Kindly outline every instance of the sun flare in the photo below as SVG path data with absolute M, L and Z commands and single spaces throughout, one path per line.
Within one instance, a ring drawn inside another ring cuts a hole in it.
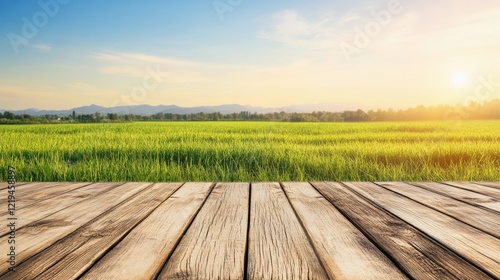
M 460 73 L 455 73 L 453 76 L 453 83 L 455 87 L 463 88 L 463 87 L 467 86 L 467 85 L 469 81 L 469 77 L 465 73 L 459 72 Z

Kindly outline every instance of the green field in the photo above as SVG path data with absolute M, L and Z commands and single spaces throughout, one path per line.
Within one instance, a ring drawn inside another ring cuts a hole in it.
M 438 181 L 447 180 L 483 180 L 500 181 L 500 121 L 471 121 L 458 124 L 445 122 L 388 123 L 321 123 L 183 122 L 52 125 L 0 125 L 0 181 L 7 181 L 7 169 L 9 165 L 17 168 L 17 181 L 313 181 L 326 180 L 330 181 L 351 180 L 359 181 L 412 180 Z

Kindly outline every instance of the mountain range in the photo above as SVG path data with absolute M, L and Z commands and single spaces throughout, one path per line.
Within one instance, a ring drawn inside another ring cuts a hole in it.
M 156 105 L 158 106 L 146 105 L 120 106 L 114 107 L 104 107 L 93 104 L 88 106 L 79 107 L 66 110 L 41 110 L 32 108 L 23 110 L 0 110 L 0 112 L 10 111 L 15 114 L 26 114 L 34 116 L 54 115 L 63 116 L 71 115 L 74 111 L 77 115 L 82 114 L 90 114 L 99 113 L 103 114 L 114 113 L 118 114 L 153 115 L 159 113 L 188 114 L 197 113 L 212 113 L 219 112 L 223 114 L 239 113 L 243 111 L 261 113 L 286 112 L 309 113 L 315 111 L 342 112 L 348 110 L 366 109 L 364 105 L 351 103 L 339 103 L 335 104 L 315 104 L 288 106 L 273 108 L 269 108 L 231 104 L 212 106 L 186 107 L 182 107 L 174 105 Z

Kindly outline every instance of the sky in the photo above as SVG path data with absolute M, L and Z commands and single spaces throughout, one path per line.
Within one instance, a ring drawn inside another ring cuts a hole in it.
M 352 1 L 320 0 L 142 0 L 101 1 L 95 0 L 0 0 L 0 109 L 18 110 L 31 108 L 46 109 L 66 109 L 93 104 L 108 107 L 146 104 L 157 105 L 199 106 L 229 104 L 275 107 L 304 104 L 357 104 L 364 108 L 405 108 L 423 105 L 458 104 L 500 98 L 500 3 L 496 0 L 467 1 L 463 0 L 356 0 Z

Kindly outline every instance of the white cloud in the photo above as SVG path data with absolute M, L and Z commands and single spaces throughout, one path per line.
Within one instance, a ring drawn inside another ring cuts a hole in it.
M 153 69 L 158 68 L 161 72 L 178 73 L 182 70 L 193 68 L 197 68 L 199 64 L 194 62 L 172 59 L 170 58 L 138 53 L 133 53 L 119 52 L 117 53 L 98 53 L 92 56 L 94 58 L 100 61 L 102 65 L 100 69 L 103 73 L 113 75 L 121 75 L 139 78 L 143 78 L 149 73 L 147 69 Z M 168 82 L 175 82 L 171 77 Z M 178 76 L 177 74 L 177 82 L 179 82 Z M 194 82 L 197 79 L 193 79 Z
M 315 20 L 308 20 L 301 16 L 299 12 L 291 10 L 285 10 L 274 14 L 263 17 L 262 21 L 266 27 L 259 32 L 258 36 L 263 39 L 282 43 L 288 45 L 305 47 L 309 49 L 318 49 L 331 48 L 333 44 L 338 44 L 345 35 L 346 27 L 351 25 L 360 21 L 360 15 L 351 12 L 341 16 L 335 16 L 335 14 L 331 14 Z
M 395 38 L 386 38 L 390 41 L 424 40 L 429 41 L 440 39 L 439 42 L 449 39 L 459 47 L 463 45 L 470 45 L 472 40 L 477 45 L 498 44 L 500 37 L 498 30 L 500 23 L 500 7 L 489 5 L 482 5 L 471 2 L 459 1 L 457 5 L 454 1 L 440 1 L 436 3 L 427 1 L 423 3 L 410 3 L 402 2 L 403 13 L 392 16 L 392 21 L 383 33 L 390 33 L 385 35 L 396 37 L 401 36 L 406 40 Z M 330 46 L 346 39 L 352 40 L 355 35 L 354 28 L 364 29 L 366 24 L 375 20 L 368 8 L 364 7 L 357 10 L 348 11 L 343 14 L 331 13 L 327 16 L 309 20 L 303 17 L 298 11 L 286 10 L 262 17 L 264 28 L 257 34 L 260 38 L 289 45 L 300 46 L 311 48 L 318 48 Z M 386 9 L 386 1 L 380 1 L 380 5 L 373 7 L 374 11 Z
M 239 66 L 223 64 L 205 63 L 197 61 L 185 60 L 178 59 L 141 53 L 120 52 L 108 53 L 104 52 L 102 53 L 97 53 L 91 56 L 93 58 L 104 61 L 108 61 L 119 62 L 129 64 L 155 65 L 159 64 L 174 68 L 191 68 L 196 67 L 203 68 L 201 67 L 210 68 L 229 68 L 242 67 Z
M 107 74 L 118 75 L 122 74 L 125 75 L 133 77 L 143 77 L 146 73 L 144 68 L 126 66 L 122 65 L 120 66 L 106 66 L 101 69 L 103 73 Z
M 102 62 L 100 69 L 103 73 L 113 75 L 119 75 L 140 78 L 144 78 L 151 71 L 147 69 L 160 69 L 161 72 L 168 72 L 170 76 L 163 82 L 167 84 L 180 83 L 190 84 L 214 81 L 222 78 L 225 73 L 241 69 L 249 68 L 247 66 L 237 65 L 212 64 L 195 61 L 191 61 L 140 53 L 117 52 L 119 53 L 96 53 L 92 57 Z
M 31 47 L 38 50 L 43 52 L 47 52 L 51 50 L 53 48 L 50 45 L 46 44 L 37 44 L 33 45 L 28 45 Z
M 201 65 L 199 63 L 188 61 L 173 59 L 165 57 L 155 56 L 147 54 L 135 53 L 119 52 L 117 53 L 97 53 L 92 57 L 102 60 L 132 64 L 136 63 L 151 64 L 161 64 L 170 66 L 175 67 L 185 67 Z

